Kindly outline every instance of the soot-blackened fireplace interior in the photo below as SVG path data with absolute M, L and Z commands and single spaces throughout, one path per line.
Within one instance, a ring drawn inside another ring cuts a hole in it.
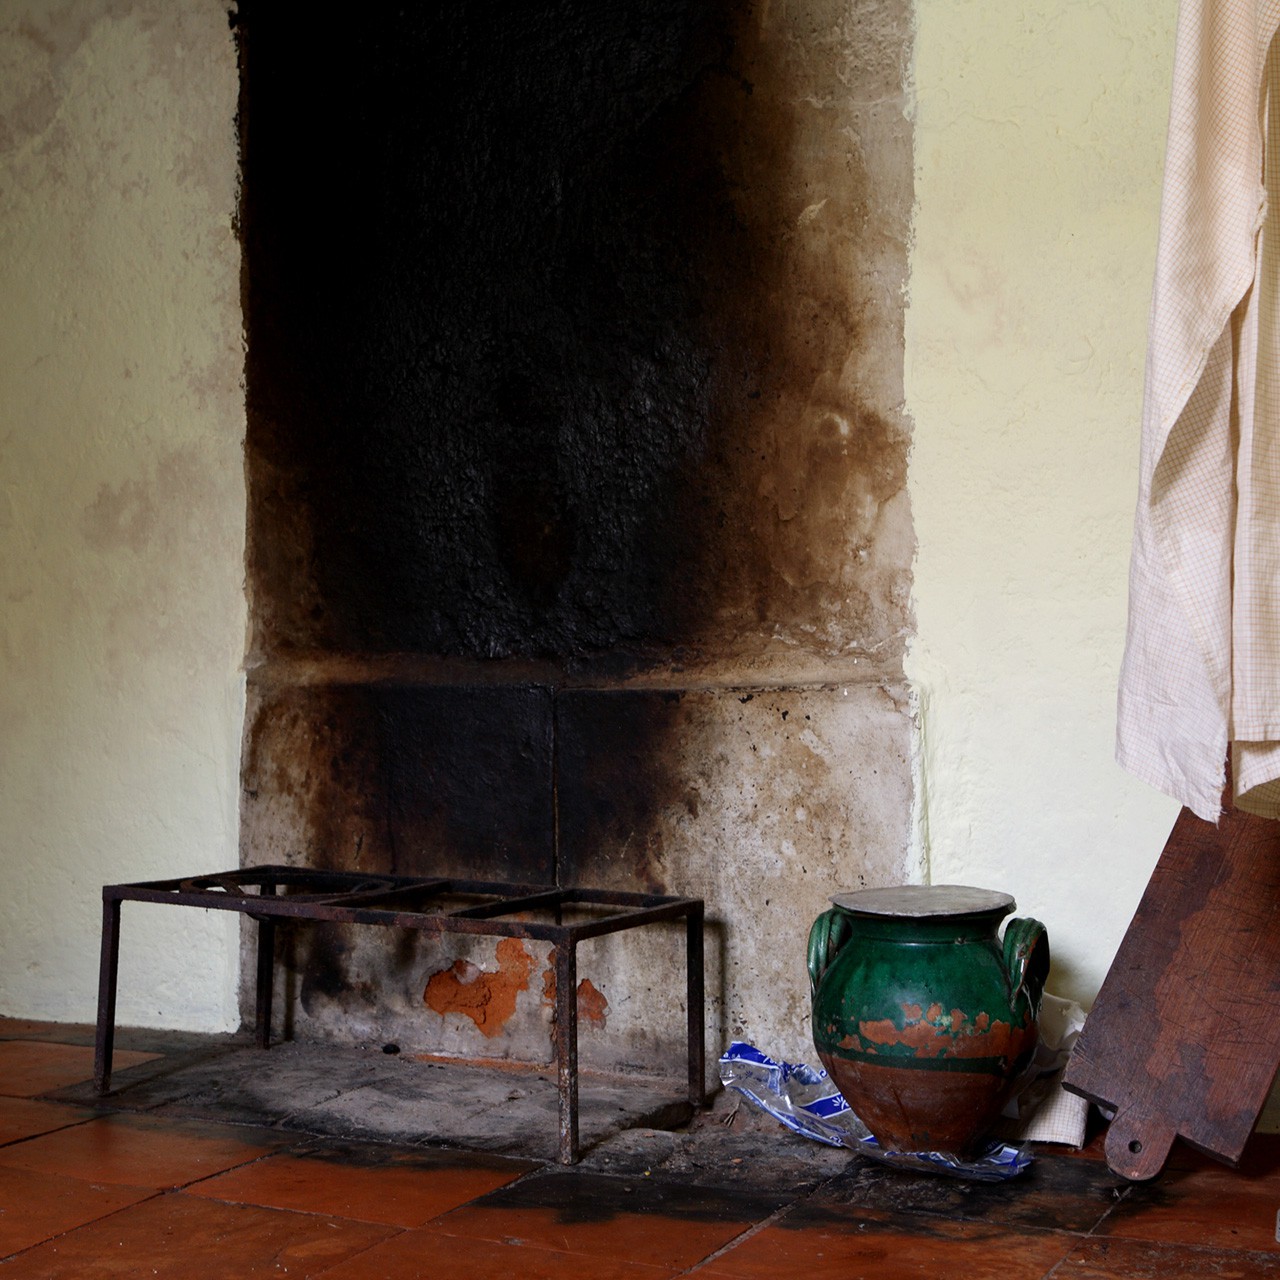
M 867 225 L 874 175 L 835 149 L 829 160 L 811 139 L 858 127 L 854 115 L 802 118 L 805 75 L 839 86 L 853 45 L 811 47 L 756 6 L 716 0 L 543 0 L 511 10 L 479 0 L 417 6 L 377 3 L 335 22 L 260 0 L 240 0 L 242 206 L 248 428 L 250 661 L 242 776 L 242 862 L 402 876 L 438 876 L 702 895 L 711 882 L 675 837 L 716 820 L 725 859 L 738 857 L 734 813 L 713 819 L 719 765 L 711 725 L 772 737 L 773 777 L 797 776 L 822 752 L 802 745 L 852 681 L 876 692 L 876 755 L 887 777 L 906 771 L 905 711 L 882 691 L 899 675 L 909 541 L 900 536 L 906 439 L 893 389 L 870 385 L 852 354 L 882 330 L 895 360 L 900 329 L 847 262 L 874 259 L 892 279 L 909 209 L 869 248 L 822 227 Z M 551 960 L 518 938 L 493 945 L 378 930 L 371 939 L 332 922 L 287 937 L 278 1001 L 289 1033 L 397 1042 L 450 1055 L 546 1058 Z M 616 1028 L 623 1038 L 601 1060 L 646 1069 L 684 1058 L 643 1011 L 683 981 L 663 968 L 663 946 L 629 943 L 578 994 L 584 1025 Z M 732 905 L 709 900 L 712 1020 L 731 954 Z M 864 74 L 901 89 L 899 62 L 883 58 Z M 884 164 L 911 166 L 900 139 Z

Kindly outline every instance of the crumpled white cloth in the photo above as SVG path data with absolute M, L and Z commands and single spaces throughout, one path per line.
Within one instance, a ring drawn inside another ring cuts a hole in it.
M 1129 624 L 1118 699 L 1117 758 L 1121 765 L 1212 822 L 1219 817 L 1229 748 L 1237 807 L 1280 818 L 1280 352 L 1280 227 L 1266 216 L 1280 192 L 1280 54 L 1271 46 L 1280 22 L 1280 0 L 1183 0 L 1179 14 L 1155 281 L 1149 322 L 1139 492 L 1130 575 Z
M 1014 1124 L 1005 1126 L 1006 1136 L 1019 1141 L 1035 1141 L 1067 1144 L 1078 1148 L 1083 1145 L 1086 1132 L 1089 1103 L 1083 1097 L 1066 1092 L 1062 1085 L 1063 1071 L 1087 1019 L 1084 1010 L 1074 1001 L 1044 992 L 1039 1013 L 1039 1037 L 1032 1064 L 1003 1113 Z

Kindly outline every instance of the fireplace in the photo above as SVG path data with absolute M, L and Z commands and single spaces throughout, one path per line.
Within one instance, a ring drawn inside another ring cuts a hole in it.
M 909 426 L 901 416 L 902 310 L 913 157 L 903 89 L 911 11 L 905 2 L 788 6 L 703 0 L 532 3 L 513 13 L 487 3 L 370 6 L 340 25 L 301 20 L 262 0 L 239 6 L 251 632 L 242 779 L 242 861 L 398 875 L 444 875 L 695 895 L 707 900 L 709 1044 L 745 1034 L 795 1056 L 807 1052 L 803 929 L 832 892 L 905 878 L 910 804 L 909 714 L 902 675 L 913 543 L 904 485 Z M 278 1001 L 292 1034 L 383 1043 L 454 1056 L 546 1061 L 550 1054 L 549 956 L 533 942 L 350 931 L 337 923 L 286 939 Z M 639 935 L 602 939 L 579 997 L 585 1063 L 657 1072 L 682 1059 L 663 1009 L 682 989 L 666 948 Z

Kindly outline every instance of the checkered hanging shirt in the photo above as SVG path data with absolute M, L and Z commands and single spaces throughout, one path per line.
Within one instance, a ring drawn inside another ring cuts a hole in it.
M 1280 194 L 1280 49 L 1271 46 L 1280 21 L 1280 0 L 1183 0 L 1179 15 L 1156 272 L 1149 326 L 1139 492 L 1131 566 L 1128 634 L 1119 690 L 1117 758 L 1124 767 L 1211 821 L 1218 819 L 1228 747 L 1238 807 L 1280 818 L 1280 224 L 1267 219 Z

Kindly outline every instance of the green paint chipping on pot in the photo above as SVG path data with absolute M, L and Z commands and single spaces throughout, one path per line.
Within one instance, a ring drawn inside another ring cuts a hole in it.
M 811 927 L 808 951 L 815 1044 L 825 1067 L 853 1109 L 887 1150 L 937 1151 L 967 1158 L 981 1145 L 1031 1059 L 1037 1042 L 1039 1009 L 1050 962 L 1045 926 L 1031 919 L 1011 919 L 1001 941 L 997 929 L 1016 904 L 1009 895 L 961 886 L 909 886 L 840 895 Z

